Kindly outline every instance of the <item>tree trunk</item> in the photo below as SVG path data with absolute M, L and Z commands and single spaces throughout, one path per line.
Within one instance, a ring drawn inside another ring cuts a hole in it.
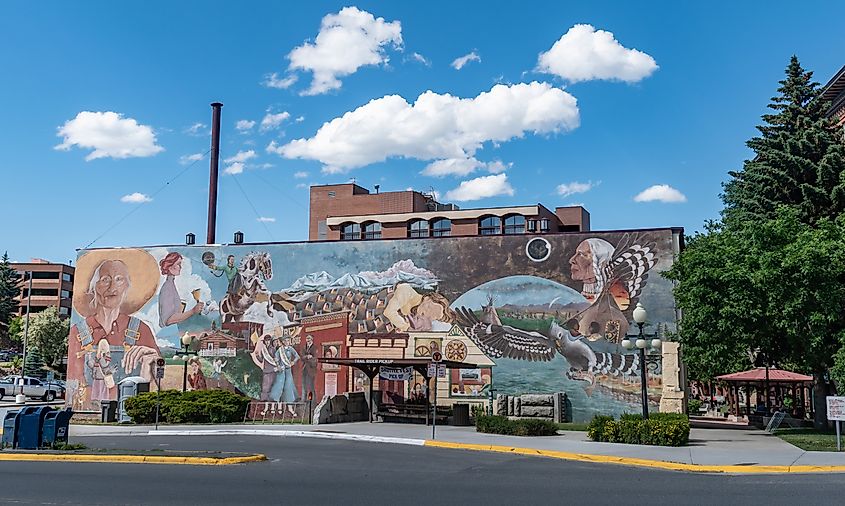
M 824 430 L 828 429 L 828 423 L 826 409 L 826 397 L 828 394 L 828 385 L 824 382 L 825 371 L 818 371 L 813 373 L 813 395 L 814 427 L 818 430 Z

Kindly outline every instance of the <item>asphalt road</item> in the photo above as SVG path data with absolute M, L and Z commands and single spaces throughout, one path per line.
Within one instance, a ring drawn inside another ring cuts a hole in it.
M 134 448 L 193 451 L 213 449 L 221 451 L 266 453 L 270 462 L 216 467 L 173 465 L 15 462 L 0 462 L 3 484 L 0 488 L 0 504 L 174 504 L 197 505 L 239 504 L 329 505 L 550 504 L 768 504 L 838 504 L 841 499 L 843 475 L 790 475 L 724 476 L 641 469 L 614 465 L 590 464 L 543 458 L 400 445 L 313 439 L 248 436 L 170 437 L 73 438 L 91 447 Z

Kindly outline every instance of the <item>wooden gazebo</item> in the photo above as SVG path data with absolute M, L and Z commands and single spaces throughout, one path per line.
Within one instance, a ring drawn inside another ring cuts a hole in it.
M 809 400 L 812 377 L 794 372 L 772 368 L 758 367 L 750 370 L 719 376 L 715 378 L 729 384 L 731 388 L 731 411 L 738 416 L 742 414 L 739 399 L 740 388 L 744 388 L 745 394 L 745 414 L 767 416 L 772 410 L 772 399 L 776 406 L 783 407 L 785 397 L 792 397 L 796 418 L 804 418 L 804 413 L 808 411 L 812 417 L 812 404 Z M 758 400 L 762 397 L 764 401 L 765 412 L 756 411 L 752 412 L 750 402 L 750 396 L 752 389 L 757 393 Z

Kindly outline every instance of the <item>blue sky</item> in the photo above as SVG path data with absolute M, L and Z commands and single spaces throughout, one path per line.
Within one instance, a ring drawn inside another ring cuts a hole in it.
M 690 233 L 718 214 L 720 183 L 750 155 L 745 147 L 793 52 L 824 84 L 845 62 L 833 49 L 844 45 L 840 25 L 845 9 L 833 3 L 804 3 L 797 17 L 794 3 L 723 4 L 600 2 L 319 2 L 288 4 L 277 2 L 10 2 L 0 3 L 0 111 L 0 135 L 6 188 L 0 206 L 8 231 L 3 245 L 14 261 L 37 257 L 63 262 L 104 233 L 94 246 L 174 244 L 191 231 L 204 240 L 208 159 L 186 166 L 183 158 L 209 150 L 210 101 L 223 102 L 222 166 L 239 174 L 221 174 L 218 242 L 229 241 L 234 230 L 243 230 L 248 241 L 306 240 L 308 185 L 356 181 L 367 188 L 379 183 L 382 190 L 429 189 L 465 208 L 541 202 L 549 207 L 580 202 L 590 211 L 594 230 L 682 225 Z M 647 192 L 644 203 L 634 198 L 653 185 L 668 185 Z M 454 60 L 473 54 L 459 70 Z M 276 88 L 266 85 L 274 72 Z

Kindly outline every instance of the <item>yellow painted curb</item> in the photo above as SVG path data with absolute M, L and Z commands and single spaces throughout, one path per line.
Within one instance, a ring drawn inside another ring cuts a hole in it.
M 63 462 L 138 463 L 163 464 L 210 465 L 230 465 L 267 460 L 265 455 L 259 454 L 237 457 L 216 458 L 210 457 L 168 456 L 122 455 L 67 454 L 35 453 L 0 453 L 0 461 L 20 461 Z
M 690 464 L 626 457 L 575 453 L 528 448 L 488 445 L 469 444 L 430 440 L 426 440 L 424 446 L 445 448 L 539 456 L 576 461 L 596 463 L 605 463 L 679 471 L 717 473 L 769 474 L 770 473 L 808 473 L 831 472 L 845 472 L 845 466 L 770 466 L 756 465 L 752 466 L 738 465 L 704 465 Z

